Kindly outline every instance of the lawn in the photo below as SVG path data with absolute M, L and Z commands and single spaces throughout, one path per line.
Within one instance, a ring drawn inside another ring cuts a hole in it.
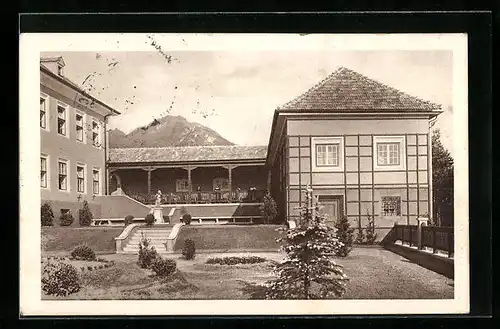
M 70 227 L 42 227 L 41 231 L 42 253 L 48 253 L 63 254 L 66 252 L 70 251 L 79 244 L 86 244 L 92 247 L 95 252 L 99 254 L 106 253 L 114 253 L 116 250 L 115 242 L 114 238 L 120 235 L 124 228 L 122 227 L 84 227 L 80 228 Z
M 202 254 L 197 255 L 195 260 L 180 259 L 178 255 L 171 255 L 177 262 L 178 272 L 166 278 L 156 277 L 153 272 L 139 268 L 136 264 L 137 256 L 119 254 L 105 255 L 104 258 L 115 261 L 115 266 L 81 274 L 82 290 L 67 297 L 42 296 L 43 299 L 249 299 L 253 296 L 259 296 L 259 286 L 271 277 L 273 263 L 282 259 L 282 254 L 275 252 L 251 253 L 252 256 L 265 257 L 267 261 L 262 263 L 243 265 L 227 265 L 205 264 L 207 258 L 241 255 L 236 253 Z M 350 279 L 343 299 L 453 299 L 453 280 L 447 278 L 417 265 L 389 251 L 376 248 L 356 248 L 347 258 L 339 259 L 338 263 L 344 266 L 344 271 Z

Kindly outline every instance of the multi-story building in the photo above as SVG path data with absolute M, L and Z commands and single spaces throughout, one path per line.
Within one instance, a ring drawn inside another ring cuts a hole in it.
M 120 113 L 87 93 L 80 87 L 65 77 L 63 72 L 65 64 L 62 57 L 56 58 L 42 58 L 40 65 L 40 122 L 41 144 L 40 167 L 40 182 L 42 203 L 46 201 L 51 204 L 56 217 L 64 212 L 71 211 L 76 218 L 77 212 L 83 201 L 87 200 L 92 211 L 98 215 L 100 211 L 100 206 L 95 197 L 106 194 L 107 185 L 106 162 L 107 145 L 106 130 L 107 117 Z
M 299 207 L 304 199 L 304 191 L 309 185 L 323 207 L 322 212 L 327 216 L 327 223 L 331 224 L 340 216 L 347 215 L 353 227 L 360 224 L 365 228 L 369 217 L 375 220 L 375 224 L 380 231 L 391 228 L 395 222 L 415 224 L 417 217 L 432 214 L 431 121 L 441 112 L 440 106 L 411 96 L 346 68 L 340 68 L 299 97 L 278 108 L 274 115 L 267 157 L 267 165 L 272 172 L 271 191 L 279 206 L 279 212 L 283 218 L 296 221 L 299 217 Z

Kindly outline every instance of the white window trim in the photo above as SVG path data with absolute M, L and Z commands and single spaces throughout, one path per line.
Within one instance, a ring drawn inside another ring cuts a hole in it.
M 44 158 L 46 161 L 46 183 L 47 181 L 46 187 L 44 187 L 40 186 L 41 189 L 46 190 L 50 190 L 50 185 L 51 187 L 50 180 L 50 164 L 49 155 L 45 154 L 42 153 L 40 157 L 40 158 Z M 40 176 L 40 180 L 41 182 L 41 178 Z
M 189 192 L 189 185 L 186 189 L 180 188 L 181 186 L 181 181 L 186 181 L 188 184 L 188 179 L 186 178 L 178 178 L 180 179 L 176 179 L 176 192 Z
M 57 135 L 63 137 L 70 139 L 70 129 L 68 129 L 71 116 L 70 109 L 69 105 L 66 104 L 58 100 L 56 110 L 57 123 L 56 127 Z M 66 117 L 65 121 L 66 129 L 65 128 L 66 134 L 64 135 L 59 133 L 58 124 L 58 107 L 62 107 L 65 108 L 66 112 Z
M 92 194 L 98 196 L 102 195 L 102 186 L 103 178 L 102 176 L 103 174 L 100 167 L 92 167 Z M 94 193 L 94 175 L 93 171 L 98 171 L 98 175 L 99 183 L 98 193 Z
M 100 148 L 102 147 L 102 134 L 101 130 L 102 126 L 100 121 L 94 118 L 92 118 L 91 123 L 91 136 L 92 146 L 99 149 Z M 96 146 L 94 142 L 93 137 L 94 130 L 93 125 L 95 123 L 97 123 L 98 128 L 97 131 L 97 135 L 99 146 Z
M 228 192 L 230 191 L 229 186 L 229 178 L 223 177 L 215 177 L 212 182 L 213 184 L 213 191 L 215 191 L 216 185 L 216 181 L 219 180 L 226 180 L 228 184 L 226 189 L 222 188 L 222 186 L 221 185 L 220 192 Z
M 87 194 L 87 168 L 86 164 L 79 162 L 77 162 L 75 167 L 76 187 L 76 193 L 79 194 Z M 83 193 L 82 191 L 78 191 L 78 167 L 83 167 Z
M 312 168 L 311 168 L 313 172 L 344 172 L 344 137 L 312 137 L 311 150 L 312 164 Z M 319 166 L 316 165 L 317 161 L 316 156 L 316 144 L 339 144 L 338 151 L 338 165 L 336 166 L 323 165 Z
M 86 131 L 86 121 L 87 123 L 86 115 L 85 113 L 77 110 L 75 110 L 75 117 L 74 115 L 75 121 L 75 126 L 74 124 L 75 132 L 75 140 L 79 143 L 87 144 L 86 139 L 87 134 Z M 82 116 L 82 141 L 79 141 L 78 138 L 76 131 L 77 124 L 76 115 L 78 115 Z
M 58 158 L 57 163 L 57 188 L 59 192 L 68 193 L 70 193 L 71 189 L 71 183 L 70 185 L 71 179 L 71 172 L 70 161 L 66 159 L 62 158 Z M 66 190 L 60 189 L 59 186 L 59 163 L 61 162 L 66 163 Z
M 374 136 L 373 149 L 373 167 L 375 171 L 385 171 L 402 170 L 406 170 L 406 143 L 405 136 Z M 378 143 L 400 143 L 399 165 L 384 165 L 382 166 L 378 165 Z
M 43 98 L 45 101 L 45 123 L 46 127 L 44 128 L 40 126 L 40 129 L 47 131 L 50 131 L 50 110 L 49 97 L 48 95 L 44 93 L 40 93 L 40 98 Z
M 381 218 L 388 219 L 400 219 L 403 215 L 402 209 L 403 197 L 402 199 L 401 195 L 394 195 L 384 194 L 380 196 L 379 209 L 379 213 Z M 400 215 L 390 216 L 384 215 L 383 212 L 383 198 L 386 197 L 398 197 L 400 200 L 400 208 L 399 206 L 400 211 Z M 407 211 L 408 213 L 408 208 Z

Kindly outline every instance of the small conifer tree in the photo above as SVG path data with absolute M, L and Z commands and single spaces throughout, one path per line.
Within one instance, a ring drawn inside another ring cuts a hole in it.
M 93 218 L 93 215 L 90 209 L 87 201 L 86 200 L 83 202 L 83 206 L 82 209 L 79 209 L 79 222 L 80 226 L 90 226 L 92 222 Z
M 357 224 L 357 233 L 355 243 L 359 245 L 365 244 L 365 236 L 363 228 L 361 222 L 361 218 L 358 218 Z
M 264 218 L 266 224 L 272 223 L 278 214 L 276 202 L 275 201 L 269 192 L 268 191 L 264 197 L 263 202 L 264 203 L 260 206 L 260 210 Z
M 266 283 L 265 295 L 266 299 L 321 299 L 335 296 L 340 297 L 345 291 L 345 282 L 347 278 L 341 266 L 335 263 L 332 257 L 342 245 L 338 240 L 333 228 L 324 224 L 324 217 L 318 215 L 319 205 L 313 204 L 312 191 L 309 187 L 306 191 L 305 203 L 301 208 L 301 220 L 298 226 L 292 229 L 281 229 L 286 233 L 285 237 L 277 240 L 286 242 L 282 249 L 287 254 L 287 259 L 275 267 L 276 278 Z
M 44 226 L 52 226 L 53 224 L 54 219 L 54 215 L 51 207 L 49 203 L 48 202 L 44 202 L 41 206 L 41 225 Z
M 373 216 L 372 217 L 368 211 L 367 213 L 368 221 L 366 229 L 366 243 L 370 245 L 374 244 L 377 237 L 377 235 L 375 232 L 375 222 Z
M 347 216 L 342 216 L 335 222 L 336 234 L 338 239 L 342 244 L 336 251 L 335 255 L 342 257 L 346 257 L 352 250 L 353 238 L 353 233 L 354 229 L 350 227 L 350 224 Z

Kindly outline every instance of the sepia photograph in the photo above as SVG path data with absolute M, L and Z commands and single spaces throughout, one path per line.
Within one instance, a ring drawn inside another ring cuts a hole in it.
M 102 34 L 23 34 L 20 39 L 21 89 L 20 127 L 21 149 L 20 284 L 21 312 L 35 315 L 162 314 L 305 314 L 344 314 L 467 313 L 469 306 L 467 132 L 467 36 L 459 34 L 387 34 L 383 35 L 315 34 Z M 36 115 L 35 95 L 39 95 L 39 121 Z

